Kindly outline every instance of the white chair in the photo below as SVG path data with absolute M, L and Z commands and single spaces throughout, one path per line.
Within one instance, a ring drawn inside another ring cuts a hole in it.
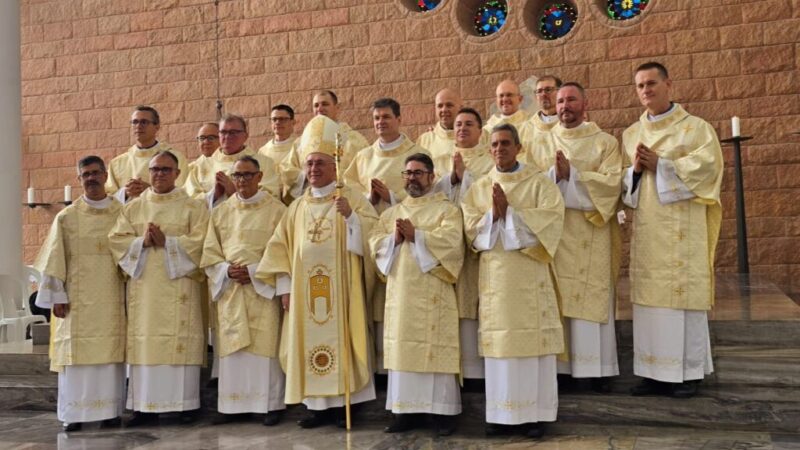
M 25 333 L 29 325 L 36 323 L 47 323 L 46 317 L 39 315 L 31 315 L 29 309 L 23 307 L 28 298 L 22 296 L 25 291 L 24 284 L 26 283 L 10 275 L 4 274 L 0 274 L 0 342 L 21 342 L 25 340 Z

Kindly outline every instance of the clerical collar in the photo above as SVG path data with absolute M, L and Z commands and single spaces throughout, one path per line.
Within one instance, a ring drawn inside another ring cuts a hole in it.
M 670 104 L 670 108 L 665 112 L 654 116 L 648 113 L 647 117 L 649 121 L 654 122 L 661 120 L 665 118 L 675 110 L 675 103 L 671 102 Z
M 158 193 L 154 190 L 152 188 L 150 189 L 152 194 L 156 196 L 167 196 L 175 192 L 176 188 L 177 189 L 179 188 L 176 186 L 170 191 L 166 193 Z
M 137 144 L 136 146 L 136 150 L 145 151 L 145 150 L 149 150 L 155 147 L 159 144 L 159 141 L 157 139 L 154 144 L 148 147 L 142 147 Z
M 278 145 L 284 144 L 289 142 L 290 141 L 292 136 L 291 135 L 284 140 L 278 140 L 276 136 L 276 138 L 273 138 L 273 144 Z
M 267 195 L 265 191 L 259 190 L 256 194 L 246 199 L 241 197 L 239 193 L 237 191 L 236 195 L 237 199 L 241 202 L 245 204 L 250 204 L 255 203 L 259 201 L 265 197 Z
M 383 142 L 379 140 L 379 146 L 381 150 L 383 150 L 388 151 L 393 150 L 401 146 L 403 142 L 404 138 L 403 134 L 399 134 L 401 135 L 395 140 L 391 142 L 387 143 L 383 143 Z
M 330 183 L 330 184 L 320 188 L 316 188 L 311 185 L 311 193 L 312 197 L 317 198 L 325 197 L 329 195 L 334 191 L 336 186 L 336 181 Z
M 501 173 L 514 173 L 522 169 L 523 165 L 523 164 L 518 161 L 517 161 L 513 167 L 510 170 L 506 171 L 501 170 L 500 168 L 496 166 L 497 171 Z
M 104 199 L 95 201 L 90 199 L 84 194 L 82 197 L 84 202 L 93 208 L 98 209 L 104 209 L 110 206 L 113 202 L 112 197 L 107 195 Z
M 558 116 L 557 114 L 551 115 L 547 115 L 540 111 L 539 116 L 543 123 L 549 124 L 557 121 L 558 120 Z
M 500 117 L 503 119 L 508 119 L 514 116 L 519 110 L 510 115 L 506 115 L 502 113 L 500 113 Z

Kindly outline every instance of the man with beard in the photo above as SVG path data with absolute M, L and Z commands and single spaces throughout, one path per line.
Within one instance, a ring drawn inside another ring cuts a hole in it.
M 464 253 L 462 220 L 459 208 L 451 203 L 442 193 L 432 193 L 434 176 L 432 159 L 426 154 L 415 154 L 407 157 L 403 176 L 408 196 L 401 202 L 385 211 L 370 236 L 370 247 L 379 270 L 387 282 L 384 328 L 384 366 L 389 369 L 386 408 L 395 414 L 395 422 L 384 430 L 390 433 L 409 430 L 415 426 L 414 415 L 422 413 L 434 414 L 438 436 L 451 435 L 454 429 L 453 416 L 461 412 L 460 396 L 456 376 L 460 370 L 458 336 L 458 313 L 454 285 L 461 268 Z
M 78 162 L 79 178 L 85 193 L 56 216 L 47 239 L 40 249 L 34 267 L 43 275 L 35 304 L 52 310 L 51 369 L 58 372 L 57 416 L 67 432 L 79 430 L 84 422 L 103 420 L 102 426 L 118 425 L 124 406 L 125 372 L 124 364 L 125 322 L 124 282 L 111 256 L 108 244 L 108 235 L 122 207 L 118 201 L 107 195 L 104 186 L 107 176 L 106 169 L 102 159 L 96 156 L 87 156 Z

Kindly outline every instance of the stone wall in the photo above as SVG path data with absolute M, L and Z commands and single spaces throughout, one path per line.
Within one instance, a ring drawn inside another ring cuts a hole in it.
M 467 34 L 471 0 L 445 0 L 439 9 L 423 14 L 408 11 L 408 0 L 220 0 L 216 6 L 213 0 L 22 0 L 23 183 L 41 190 L 39 201 L 61 201 L 64 184 L 76 184 L 74 164 L 79 156 L 95 152 L 108 160 L 132 144 L 128 122 L 132 105 L 155 104 L 163 118 L 161 138 L 195 157 L 193 137 L 200 121 L 215 120 L 218 95 L 227 111 L 242 113 L 251 119 L 251 144 L 261 146 L 269 136 L 269 106 L 283 101 L 297 108 L 301 126 L 310 116 L 310 91 L 320 88 L 335 89 L 344 105 L 343 119 L 373 139 L 367 105 L 378 96 L 393 96 L 402 103 L 404 128 L 413 139 L 434 120 L 432 101 L 436 90 L 447 86 L 459 89 L 469 105 L 488 111 L 496 83 L 507 76 L 519 80 L 549 72 L 589 87 L 591 119 L 617 136 L 642 113 L 632 85 L 632 70 L 639 63 L 656 58 L 670 67 L 676 99 L 691 112 L 711 122 L 723 138 L 730 135 L 729 117 L 741 116 L 743 134 L 755 136 L 745 147 L 744 157 L 752 272 L 767 274 L 785 290 L 800 292 L 800 137 L 789 134 L 800 129 L 800 0 L 653 0 L 644 15 L 621 26 L 603 17 L 598 0 L 576 0 L 580 15 L 575 29 L 564 39 L 544 42 L 533 31 L 529 14 L 542 0 L 509 0 L 509 21 L 499 33 L 484 39 Z M 723 196 L 725 216 L 717 261 L 718 271 L 736 271 L 733 171 L 727 167 Z M 24 258 L 31 263 L 58 208 L 24 210 Z M 730 149 L 725 149 L 726 167 L 731 165 Z

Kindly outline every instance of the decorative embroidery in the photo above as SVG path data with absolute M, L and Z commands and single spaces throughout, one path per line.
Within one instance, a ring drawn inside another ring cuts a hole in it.
M 330 346 L 324 345 L 320 345 L 315 347 L 310 351 L 308 360 L 310 369 L 314 374 L 322 376 L 330 373 L 334 369 L 336 361 L 334 351 Z

